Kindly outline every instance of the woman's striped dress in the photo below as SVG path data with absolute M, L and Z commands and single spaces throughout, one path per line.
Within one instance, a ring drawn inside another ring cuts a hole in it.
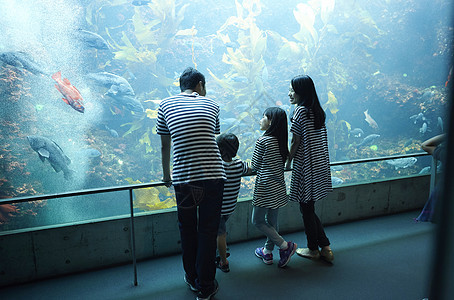
M 290 131 L 294 134 L 301 136 L 301 141 L 294 157 L 290 191 L 290 201 L 300 202 L 317 201 L 327 196 L 327 193 L 332 191 L 332 185 L 330 172 L 327 133 L 325 125 L 319 129 L 315 129 L 314 122 L 314 115 L 311 109 L 301 106 L 297 106 L 292 119 Z
M 257 172 L 254 190 L 252 205 L 264 208 L 275 209 L 285 206 L 288 202 L 286 191 L 286 187 L 284 179 L 284 164 L 282 156 L 280 155 L 278 141 L 274 136 L 261 136 L 256 143 L 252 159 L 252 166 Z

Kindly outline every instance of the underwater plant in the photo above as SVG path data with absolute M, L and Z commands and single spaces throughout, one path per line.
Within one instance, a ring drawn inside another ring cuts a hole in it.
M 157 186 L 159 187 L 154 187 L 138 189 L 134 190 L 134 207 L 140 209 L 144 211 L 149 211 L 167 208 L 176 207 L 176 201 L 175 196 L 167 187 L 161 186 Z M 131 178 L 124 178 L 130 184 L 138 184 L 142 182 L 138 180 L 134 180 Z

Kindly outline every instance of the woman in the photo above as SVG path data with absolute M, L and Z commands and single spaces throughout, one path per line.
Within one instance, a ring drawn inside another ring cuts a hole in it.
M 311 259 L 321 258 L 331 263 L 334 258 L 329 241 L 325 234 L 323 227 L 315 211 L 315 202 L 326 197 L 327 193 L 332 190 L 327 139 L 327 133 L 325 125 L 325 114 L 320 104 L 312 79 L 306 75 L 293 77 L 289 91 L 290 103 L 296 106 L 291 122 L 290 131 L 293 135 L 289 155 L 286 166 L 289 169 L 293 159 L 293 167 L 290 190 L 290 201 L 299 202 L 307 238 L 307 248 L 299 248 L 295 251 L 300 256 Z

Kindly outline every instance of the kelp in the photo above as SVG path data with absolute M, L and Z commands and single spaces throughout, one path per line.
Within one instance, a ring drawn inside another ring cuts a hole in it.
M 334 92 L 329 91 L 328 94 L 328 100 L 326 104 L 325 102 L 324 109 L 324 110 L 329 109 L 331 113 L 331 114 L 335 115 L 339 110 L 338 105 L 338 101 L 333 93 Z
M 150 132 L 150 128 L 147 129 L 147 130 L 142 136 L 139 140 L 139 143 L 143 145 L 145 145 L 146 151 L 146 153 L 149 153 L 153 151 L 152 145 L 149 134 Z
M 176 202 L 173 192 L 172 194 L 167 187 L 160 186 L 156 187 L 152 187 L 139 189 L 134 189 L 134 198 L 133 202 L 134 208 L 140 209 L 144 211 L 150 211 L 168 208 L 174 207 L 176 206 Z M 129 177 L 124 179 L 130 184 L 138 184 L 143 183 L 139 180 L 134 180 Z
M 230 71 L 224 74 L 224 78 L 220 78 L 208 70 L 218 84 L 225 89 L 231 92 L 235 98 L 232 104 L 243 102 L 245 97 L 250 95 L 250 90 L 256 90 L 256 94 L 263 93 L 262 75 L 266 66 L 264 59 L 267 41 L 267 34 L 256 25 L 255 21 L 255 17 L 261 13 L 261 6 L 260 1 L 252 0 L 246 0 L 241 3 L 235 1 L 237 16 L 230 16 L 217 32 L 217 37 L 227 46 L 231 41 L 231 34 L 229 28 L 233 27 L 237 29 L 237 37 L 236 41 L 239 46 L 235 48 L 226 46 L 226 52 L 223 53 L 222 62 L 231 66 Z M 246 78 L 245 79 L 237 83 L 237 78 Z

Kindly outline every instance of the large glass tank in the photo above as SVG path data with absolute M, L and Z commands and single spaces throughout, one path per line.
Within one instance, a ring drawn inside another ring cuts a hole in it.
M 256 0 L 221 1 L 123 0 L 0 0 L 0 170 L 0 199 L 161 180 L 160 139 L 155 130 L 158 105 L 161 99 L 179 93 L 178 78 L 184 68 L 194 66 L 206 76 L 207 96 L 216 100 L 221 106 L 221 132 L 234 132 L 240 140 L 239 158 L 246 160 L 251 158 L 256 140 L 260 136 L 259 121 L 266 107 L 279 106 L 291 115 L 292 111 L 287 94 L 291 78 L 302 73 L 312 76 L 326 114 L 331 162 L 418 152 L 421 142 L 443 131 L 446 124 L 447 87 L 452 77 L 452 0 L 379 0 L 375 1 L 337 0 L 284 1 Z M 127 213 L 127 201 L 119 201 L 118 197 L 110 196 L 46 201 L 0 207 L 2 228 L 41 217 L 41 223 L 61 222 L 78 220 L 78 214 L 88 218 Z M 332 169 L 333 183 L 342 184 L 429 172 L 430 159 L 417 158 L 398 165 L 385 162 Z M 139 212 L 174 206 L 172 192 L 163 187 L 136 191 L 135 204 Z M 244 179 L 240 197 L 251 196 L 254 177 Z

